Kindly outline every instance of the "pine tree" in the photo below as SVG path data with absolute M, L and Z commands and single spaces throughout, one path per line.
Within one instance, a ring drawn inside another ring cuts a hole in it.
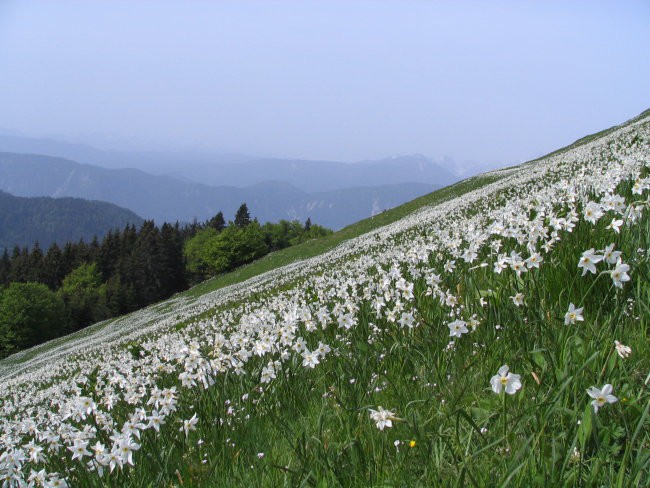
M 8 251 L 5 247 L 4 252 L 0 261 L 0 287 L 4 285 L 8 285 L 9 281 L 11 267 L 11 263 Z
M 25 282 L 29 281 L 29 252 L 27 246 L 21 249 L 19 246 L 15 246 L 12 252 L 11 261 L 11 267 L 9 281 L 12 282 Z
M 100 247 L 97 262 L 100 270 L 104 279 L 107 280 L 117 272 L 118 265 L 120 257 L 120 242 L 121 236 L 120 231 L 109 231 L 104 238 Z
M 44 256 L 42 251 L 38 242 L 36 242 L 33 247 L 31 251 L 28 255 L 28 275 L 27 280 L 32 282 L 36 282 L 43 283 L 44 279 L 43 272 Z
M 161 284 L 160 297 L 165 298 L 173 294 L 186 288 L 187 285 L 185 277 L 185 265 L 183 255 L 183 243 L 178 226 L 174 227 L 166 223 L 161 227 L 160 236 L 160 282 Z
M 225 227 L 226 223 L 222 212 L 220 211 L 212 218 L 207 222 L 207 226 L 213 228 L 218 232 L 222 231 Z
M 61 285 L 62 281 L 66 274 L 64 269 L 63 254 L 57 244 L 53 243 L 48 250 L 43 261 L 43 273 L 42 277 L 43 283 L 47 285 L 50 289 L 55 290 Z
M 138 234 L 133 250 L 131 258 L 131 264 L 133 272 L 133 282 L 137 296 L 137 301 L 140 306 L 144 306 L 161 298 L 160 290 L 162 273 L 160 259 L 161 251 L 160 234 L 158 229 L 152 220 L 147 220 L 143 224 Z
M 237 211 L 234 222 L 237 227 L 243 228 L 251 223 L 251 217 L 247 207 L 246 203 L 242 203 L 242 204 Z
M 63 267 L 62 271 L 64 276 L 68 274 L 82 264 L 83 260 L 79 253 L 80 249 L 79 245 L 71 242 L 66 242 L 63 249 Z

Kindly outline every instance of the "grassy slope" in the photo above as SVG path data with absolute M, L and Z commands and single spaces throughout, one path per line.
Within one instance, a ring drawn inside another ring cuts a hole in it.
M 644 251 L 650 247 L 650 222 L 647 217 L 618 235 L 606 228 L 607 218 L 594 227 L 584 221 L 564 237 L 544 266 L 517 279 L 512 274 L 494 275 L 490 268 L 471 272 L 466 264 L 445 275 L 443 284 L 460 292 L 469 313 L 475 313 L 480 323 L 477 330 L 448 350 L 447 313 L 426 296 L 424 280 L 415 279 L 415 307 L 424 324 L 411 332 L 374 316 L 370 304 L 361 304 L 358 324 L 345 339 L 339 338 L 335 327 L 308 339 L 311 350 L 320 339 L 336 347 L 337 354 L 312 370 L 302 367 L 298 359 L 283 366 L 282 374 L 267 387 L 260 388 L 259 373 L 265 362 L 253 361 L 246 366 L 251 375 L 223 378 L 218 387 L 189 398 L 181 417 L 188 418 L 195 412 L 207 420 L 190 439 L 209 439 L 209 445 L 191 443 L 181 449 L 174 447 L 173 432 L 154 443 L 186 486 L 503 486 L 642 486 L 649 482 L 650 452 L 648 373 L 650 366 L 650 346 L 647 335 L 650 301 L 650 264 Z M 592 246 L 599 250 L 613 242 L 633 266 L 632 281 L 618 292 L 607 275 L 581 277 L 576 265 L 581 253 Z M 505 362 L 523 378 L 524 390 L 511 397 L 491 393 L 489 380 Z M 611 382 L 619 401 L 594 414 L 585 389 Z M 382 405 L 396 412 L 392 427 L 380 432 L 369 418 L 369 409 Z M 585 309 L 585 321 L 569 327 L 563 323 L 569 302 Z M 130 479 L 134 486 L 143 486 L 156 469 L 152 460 Z M 619 359 L 613 347 L 614 339 L 633 346 L 632 358 Z M 524 307 L 516 307 L 510 298 L 521 291 L 527 299 Z M 632 200 L 629 183 L 618 190 Z M 488 308 L 477 305 L 480 295 L 488 298 Z
M 650 481 L 649 393 L 650 347 L 647 335 L 650 312 L 650 264 L 646 251 L 650 246 L 650 223 L 647 215 L 635 226 L 625 226 L 620 235 L 607 228 L 609 217 L 594 227 L 584 221 L 563 237 L 543 267 L 515 279 L 514 274 L 493 275 L 491 268 L 473 269 L 463 263 L 443 277 L 443 285 L 459 294 L 467 316 L 475 313 L 481 325 L 448 349 L 448 313 L 426 294 L 425 280 L 409 276 L 415 286 L 415 306 L 421 325 L 410 331 L 375 316 L 369 303 L 360 303 L 359 324 L 343 337 L 335 326 L 311 335 L 301 330 L 312 350 L 320 339 L 330 344 L 336 351 L 315 369 L 303 368 L 298 357 L 284 364 L 278 378 L 267 386 L 259 385 L 260 372 L 268 358 L 252 358 L 247 365 L 247 376 L 223 375 L 213 389 L 181 389 L 178 417 L 187 419 L 197 412 L 201 422 L 187 439 L 179 433 L 176 419 L 156 434 L 144 432 L 135 468 L 106 480 L 109 486 L 472 486 L 592 486 L 642 486 Z M 234 283 L 281 265 L 321 253 L 350 238 L 399 219 L 421 206 L 437 203 L 499 178 L 498 173 L 471 179 L 345 229 L 323 241 L 315 241 L 281 252 L 189 291 L 193 296 Z M 613 242 L 632 266 L 632 280 L 620 291 L 613 287 L 608 275 L 581 277 L 575 264 L 583 251 L 591 247 L 601 249 Z M 489 379 L 504 362 L 522 376 L 523 390 L 511 397 L 491 393 Z M 620 401 L 594 415 L 585 389 L 611 382 Z M 380 432 L 369 418 L 369 409 L 382 405 L 396 412 L 392 427 Z M 584 308 L 585 321 L 567 328 L 563 322 L 569 302 Z M 613 351 L 614 338 L 633 347 L 633 356 L 624 360 Z M 93 475 L 77 474 L 80 486 L 101 486 Z M 510 297 L 523 292 L 527 304 L 517 308 Z M 620 193 L 633 200 L 629 183 L 619 186 Z M 174 374 L 163 382 L 166 387 L 178 384 Z M 114 410 L 115 418 L 127 415 L 129 408 Z M 489 252 L 484 249 L 478 259 L 489 261 Z M 479 297 L 488 298 L 488 307 L 479 306 Z M 440 256 L 438 266 L 451 255 Z

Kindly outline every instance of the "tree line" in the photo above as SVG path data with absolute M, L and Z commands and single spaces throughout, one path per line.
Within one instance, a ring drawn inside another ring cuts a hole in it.
M 88 244 L 83 239 L 60 246 L 55 242 L 44 252 L 37 243 L 31 248 L 15 246 L 10 253 L 6 248 L 0 260 L 0 357 L 80 329 L 98 321 L 129 312 L 169 297 L 210 276 L 229 271 L 273 251 L 328 234 L 331 230 L 312 224 L 309 219 L 304 223 L 283 220 L 262 225 L 251 217 L 245 202 L 236 213 L 234 221 L 226 223 L 222 211 L 206 222 L 182 225 L 165 223 L 159 227 L 151 220 L 146 220 L 139 229 L 130 224 L 107 233 L 101 241 L 96 237 Z

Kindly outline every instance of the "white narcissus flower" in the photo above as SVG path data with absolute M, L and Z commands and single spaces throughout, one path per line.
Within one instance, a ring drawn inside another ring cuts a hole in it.
M 596 274 L 596 268 L 595 264 L 603 260 L 603 256 L 595 253 L 595 249 L 591 248 L 583 253 L 578 263 L 578 267 L 583 269 L 582 276 L 584 276 L 589 270 L 592 274 Z
M 585 220 L 593 224 L 604 215 L 599 203 L 589 201 L 585 206 L 584 213 Z
M 524 304 L 524 297 L 523 293 L 518 293 L 513 296 L 510 297 L 515 305 L 518 307 Z
M 529 257 L 525 261 L 526 266 L 530 269 L 534 268 L 538 268 L 539 270 L 540 265 L 544 260 L 544 259 L 539 253 L 535 252 Z
M 303 360 L 302 365 L 309 368 L 313 369 L 316 365 L 320 363 L 319 359 L 319 355 L 317 351 L 313 351 L 305 350 L 302 354 Z
M 457 319 L 452 322 L 448 324 L 450 331 L 450 337 L 461 337 L 463 333 L 467 333 L 468 331 L 467 326 L 466 328 L 467 323 L 465 321 Z
M 150 416 L 147 418 L 148 422 L 145 428 L 152 428 L 158 432 L 160 431 L 160 426 L 165 424 L 165 416 L 160 414 L 157 410 L 153 410 Z
M 632 352 L 631 348 L 628 346 L 624 345 L 617 340 L 615 340 L 614 343 L 616 350 L 618 354 L 621 358 L 627 358 Z
M 505 392 L 511 395 L 523 387 L 520 379 L 520 375 L 509 372 L 509 368 L 507 365 L 503 365 L 498 369 L 498 374 L 493 376 L 490 381 L 493 390 L 496 394 L 500 394 L 505 387 Z
M 188 436 L 190 431 L 192 431 L 196 430 L 196 426 L 198 422 L 198 418 L 196 414 L 196 412 L 190 419 L 182 421 L 183 425 L 179 429 L 180 432 L 184 432 L 186 437 Z
M 59 478 L 56 474 L 52 475 L 49 476 L 51 476 L 48 482 L 44 486 L 50 488 L 48 487 L 57 488 L 68 488 L 68 484 L 66 480 L 64 479 Z
M 611 394 L 613 390 L 612 384 L 605 384 L 601 390 L 593 386 L 588 389 L 587 392 L 592 399 L 593 397 L 592 405 L 596 414 L 599 408 L 605 405 L 605 403 L 614 403 L 618 401 L 618 398 Z
M 449 260 L 445 263 L 444 268 L 444 269 L 446 273 L 450 273 L 453 272 L 456 266 L 455 265 L 455 261 L 453 260 Z
M 576 309 L 574 304 L 570 302 L 569 308 L 565 316 L 564 321 L 565 325 L 574 324 L 578 321 L 584 321 L 583 312 L 583 307 Z
M 611 277 L 615 286 L 619 288 L 623 288 L 623 282 L 631 281 L 627 272 L 630 268 L 629 265 L 624 263 L 619 259 L 616 264 L 615 269 L 611 271 Z
M 607 229 L 611 229 L 615 231 L 616 234 L 620 233 L 620 228 L 623 224 L 623 220 L 621 219 L 612 219 L 612 221 L 607 227 Z
M 74 445 L 67 448 L 73 453 L 72 460 L 77 459 L 82 460 L 84 456 L 92 456 L 91 452 L 87 450 L 88 441 L 78 438 L 74 440 Z
M 116 443 L 114 445 L 114 449 L 116 453 L 121 459 L 121 464 L 129 464 L 134 465 L 133 458 L 133 452 L 139 450 L 141 446 L 133 441 L 132 437 L 129 434 L 120 438 L 116 439 Z
M 385 427 L 386 428 L 392 427 L 392 420 L 400 420 L 395 417 L 395 413 L 389 410 L 385 410 L 383 407 L 379 406 L 377 410 L 369 409 L 370 413 L 370 418 L 375 422 L 378 429 L 383 431 Z
M 603 250 L 604 260 L 609 264 L 616 264 L 621 255 L 621 251 L 615 251 L 614 248 L 616 244 L 612 243 Z

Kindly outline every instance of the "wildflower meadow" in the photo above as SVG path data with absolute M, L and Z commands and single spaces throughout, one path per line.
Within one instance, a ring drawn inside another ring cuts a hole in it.
M 650 486 L 650 279 L 650 112 L 540 159 L 473 178 L 468 191 L 452 190 L 434 206 L 424 205 L 400 219 L 343 242 L 328 252 L 267 271 L 240 283 L 199 294 L 189 292 L 115 320 L 97 324 L 75 335 L 38 346 L 0 362 L 0 478 L 3 487 L 342 486 Z

